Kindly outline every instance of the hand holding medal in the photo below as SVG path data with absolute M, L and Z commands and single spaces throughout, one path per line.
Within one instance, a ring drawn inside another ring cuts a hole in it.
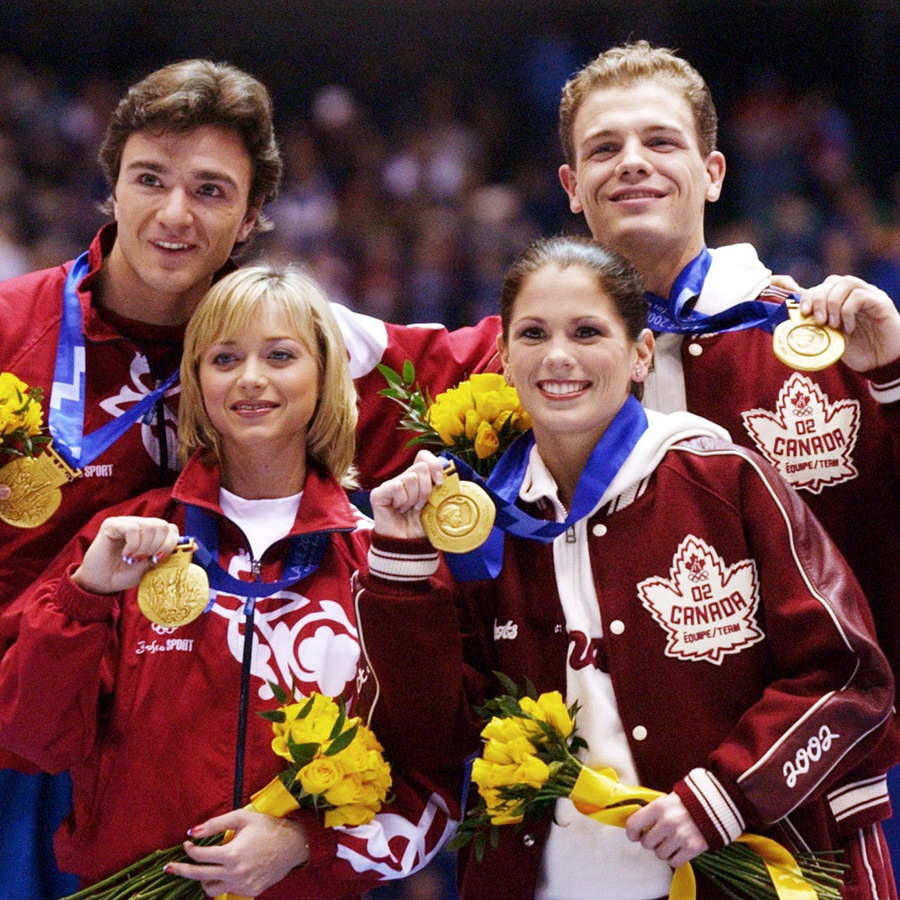
M 190 623 L 200 616 L 209 602 L 209 579 L 204 569 L 192 562 L 193 551 L 197 548 L 195 542 L 189 539 L 181 542 L 170 555 L 147 571 L 142 578 L 138 589 L 137 600 L 140 610 L 151 622 L 166 627 L 180 627 Z
M 112 594 L 138 587 L 145 578 L 161 580 L 159 575 L 153 576 L 154 571 L 168 572 L 172 566 L 181 564 L 180 558 L 178 564 L 170 560 L 181 543 L 181 537 L 177 526 L 160 518 L 136 516 L 110 516 L 103 521 L 95 537 L 85 552 L 80 564 L 71 576 L 73 582 L 84 590 L 97 594 Z M 165 576 L 167 580 L 166 592 L 174 594 L 176 589 L 180 590 L 176 580 Z M 151 605 L 161 608 L 175 603 L 171 596 L 163 602 L 158 596 Z M 178 623 L 171 621 L 158 623 L 170 626 Z M 150 594 L 159 595 L 161 591 L 151 589 Z M 156 620 L 163 618 L 163 614 L 156 613 Z M 203 603 L 208 599 L 208 590 Z
M 437 549 L 455 553 L 463 553 L 476 549 L 487 539 L 495 520 L 495 508 L 487 493 L 478 485 L 471 481 L 462 481 L 456 471 L 456 467 L 452 464 L 444 470 L 444 482 L 434 487 L 421 514 L 421 523 L 426 535 L 433 546 Z
M 777 326 L 773 334 L 773 350 L 778 359 L 792 368 L 804 371 L 818 371 L 831 365 L 841 358 L 845 348 L 845 340 L 843 334 L 832 326 L 818 324 L 812 316 L 806 316 L 801 313 L 798 304 L 789 300 L 786 304 L 789 318 Z

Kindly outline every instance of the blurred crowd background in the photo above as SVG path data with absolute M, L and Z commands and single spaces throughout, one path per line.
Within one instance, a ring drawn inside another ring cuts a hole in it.
M 0 279 L 75 257 L 85 248 L 104 217 L 97 208 L 107 191 L 95 158 L 109 111 L 128 85 L 161 64 L 192 55 L 227 60 L 259 76 L 272 90 L 287 171 L 279 198 L 268 211 L 277 228 L 247 248 L 245 259 L 262 255 L 306 262 L 338 302 L 391 321 L 439 321 L 458 327 L 494 311 L 500 280 L 511 259 L 536 235 L 585 229 L 569 210 L 556 174 L 561 158 L 555 127 L 559 91 L 566 78 L 607 46 L 640 37 L 677 49 L 699 69 L 712 88 L 720 116 L 720 144 L 729 162 L 723 198 L 709 210 L 708 243 L 754 242 L 768 266 L 811 286 L 829 273 L 856 274 L 881 286 L 900 304 L 900 3 L 894 0 L 636 0 L 626 5 L 612 0 L 339 0 L 0 0 Z M 451 858 L 377 897 L 432 900 L 452 897 Z
M 4 0 L 0 57 L 0 279 L 77 256 L 104 218 L 96 208 L 107 192 L 95 157 L 109 111 L 127 85 L 159 65 L 188 55 L 225 59 L 256 73 L 272 90 L 287 167 L 281 195 L 270 211 L 277 229 L 248 248 L 244 257 L 277 256 L 307 262 L 337 301 L 392 321 L 439 321 L 458 327 L 493 311 L 500 279 L 511 258 L 535 235 L 584 228 L 569 212 L 555 173 L 561 160 L 556 133 L 556 105 L 564 79 L 606 46 L 640 36 L 678 49 L 705 75 L 720 112 L 720 144 L 729 162 L 723 201 L 710 208 L 709 244 L 751 240 L 770 267 L 811 285 L 830 272 L 859 274 L 900 299 L 900 5 L 894 1 L 673 2 L 588 3 L 577 0 L 442 0 L 337 0 L 329 4 L 282 0 L 194 2 L 126 0 Z

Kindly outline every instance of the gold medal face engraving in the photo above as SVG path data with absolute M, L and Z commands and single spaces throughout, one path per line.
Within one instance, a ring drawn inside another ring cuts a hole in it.
M 209 586 L 207 574 L 200 566 L 192 563 L 192 557 L 196 544 L 192 541 L 177 547 L 171 555 L 145 573 L 138 588 L 137 602 L 141 611 L 151 622 L 166 627 L 180 627 L 193 621 L 201 615 L 209 600 Z
M 773 349 L 776 356 L 785 364 L 795 369 L 805 371 L 819 371 L 835 363 L 843 354 L 845 347 L 845 339 L 841 332 L 829 326 L 817 324 L 813 318 L 801 315 L 797 303 L 787 303 L 789 318 L 778 325 L 773 334 Z
M 437 549 L 457 553 L 464 553 L 479 547 L 488 537 L 495 519 L 495 508 L 488 494 L 478 485 L 469 481 L 461 481 L 453 466 L 446 469 L 443 484 L 434 487 L 421 515 L 422 526 L 431 544 Z
M 60 506 L 62 495 L 60 488 L 82 474 L 73 468 L 49 445 L 38 457 L 18 457 L 0 467 L 0 483 L 9 487 L 11 494 L 6 500 L 0 500 L 0 519 L 13 526 L 26 529 L 37 527 L 47 521 Z

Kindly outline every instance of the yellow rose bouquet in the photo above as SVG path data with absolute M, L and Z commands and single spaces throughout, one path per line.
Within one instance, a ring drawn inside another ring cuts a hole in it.
M 382 364 L 377 366 L 389 385 L 379 393 L 400 404 L 405 409 L 400 428 L 417 433 L 408 445 L 426 445 L 450 450 L 482 476 L 487 476 L 507 448 L 518 436 L 531 428 L 531 417 L 522 407 L 515 389 L 506 383 L 502 375 L 495 373 L 477 374 L 432 398 L 417 385 L 413 364 L 407 360 L 401 374 Z
M 302 808 L 322 810 L 326 827 L 363 825 L 370 822 L 386 801 L 391 782 L 390 766 L 382 756 L 383 749 L 372 731 L 357 717 L 347 717 L 343 698 L 332 699 L 316 693 L 291 703 L 282 688 L 273 684 L 272 688 L 282 707 L 260 714 L 272 723 L 274 753 L 288 761 L 288 766 L 251 798 L 248 808 L 277 817 L 284 817 Z M 155 897 L 167 900 L 201 900 L 206 896 L 199 882 L 164 873 L 167 863 L 191 861 L 180 844 L 153 852 L 134 864 L 97 883 L 62 900 L 125 900 L 138 897 Z M 233 834 L 227 832 L 195 842 L 202 845 L 227 843 Z M 216 900 L 247 900 L 233 895 L 223 895 Z
M 11 372 L 1 372 L 0 377 L 0 453 L 13 456 L 35 457 L 41 452 L 42 446 L 50 442 L 50 437 L 43 433 L 43 411 L 42 407 L 43 393 L 41 387 L 30 387 Z
M 587 746 L 576 730 L 577 703 L 567 708 L 559 691 L 538 695 L 528 683 L 523 695 L 511 681 L 498 675 L 507 693 L 491 700 L 480 710 L 488 720 L 481 733 L 484 746 L 480 757 L 474 760 L 471 778 L 480 798 L 461 824 L 449 846 L 455 850 L 471 842 L 476 859 L 482 859 L 489 845 L 496 848 L 500 827 L 552 817 L 557 800 L 568 797 L 579 812 L 605 824 L 623 827 L 632 813 L 663 794 L 659 791 L 620 784 L 613 769 L 591 769 L 574 754 Z M 669 900 L 692 900 L 696 895 L 695 869 L 735 900 L 840 900 L 842 866 L 828 856 L 811 854 L 795 858 L 780 844 L 758 835 L 744 834 L 734 843 L 701 854 L 675 871 Z

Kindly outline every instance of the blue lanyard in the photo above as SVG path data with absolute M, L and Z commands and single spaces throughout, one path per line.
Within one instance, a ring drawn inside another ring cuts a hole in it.
M 576 487 L 571 509 L 563 523 L 536 518 L 524 512 L 516 503 L 526 472 L 535 436 L 530 432 L 517 439 L 501 458 L 486 483 L 465 463 L 449 454 L 442 454 L 453 459 L 461 478 L 477 482 L 484 487 L 496 508 L 495 524 L 485 543 L 477 549 L 464 554 L 445 554 L 448 565 L 458 581 L 470 581 L 496 577 L 502 566 L 504 534 L 548 543 L 592 512 L 648 426 L 646 415 L 639 401 L 634 396 L 629 396 L 594 448 Z
M 786 304 L 757 299 L 740 303 L 719 313 L 708 315 L 686 307 L 688 303 L 699 295 L 712 262 L 712 256 L 705 246 L 700 254 L 684 268 L 674 283 L 668 299 L 646 292 L 649 305 L 648 326 L 652 331 L 686 334 L 701 334 L 734 331 L 757 327 L 771 333 L 777 325 L 788 318 Z
M 63 311 L 48 418 L 48 425 L 55 450 L 75 469 L 89 464 L 114 443 L 137 421 L 144 418 L 169 389 L 178 382 L 179 374 L 177 370 L 151 392 L 121 415 L 88 435 L 84 434 L 85 410 L 85 345 L 81 307 L 77 292 L 78 285 L 89 270 L 88 255 L 86 251 L 76 259 L 66 277 L 63 292 Z
M 314 532 L 293 537 L 287 554 L 282 579 L 271 582 L 249 582 L 233 577 L 218 564 L 218 518 L 206 509 L 186 504 L 185 534 L 193 537 L 197 545 L 192 559 L 206 571 L 211 588 L 241 597 L 261 598 L 270 596 L 288 588 L 314 572 L 320 564 L 330 538 L 330 532 Z M 212 606 L 213 600 L 208 603 L 207 610 Z

